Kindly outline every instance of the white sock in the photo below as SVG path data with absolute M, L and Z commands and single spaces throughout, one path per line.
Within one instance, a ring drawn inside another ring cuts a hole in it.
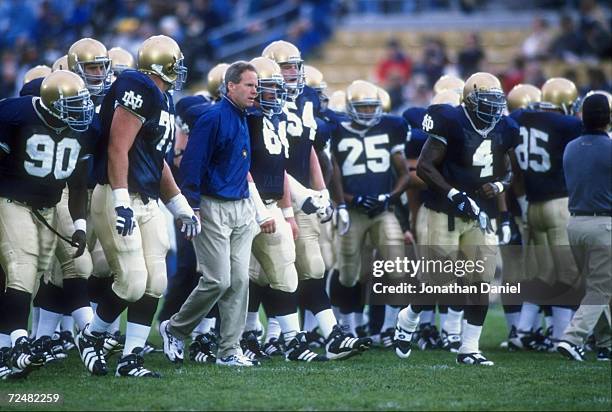
M 537 319 L 539 323 L 539 315 L 538 317 L 539 310 L 539 306 L 528 302 L 524 302 L 522 306 L 517 328 L 520 331 L 526 332 L 532 330 Z
M 39 318 L 39 314 L 40 308 L 38 307 L 32 307 L 31 314 L 31 328 L 30 337 L 35 339 L 37 330 Z
M 89 332 L 104 333 L 108 331 L 110 326 L 111 326 L 112 322 L 110 323 L 106 322 L 99 317 L 95 311 L 94 315 L 88 327 L 86 328 L 87 332 Z
M 60 313 L 51 312 L 41 308 L 40 310 L 39 319 L 36 335 L 36 340 L 43 336 L 47 336 L 51 337 L 55 332 L 58 325 L 61 321 L 63 315 Z
M 441 327 L 449 334 L 461 334 L 461 324 L 463 313 L 463 311 L 456 311 L 449 307 L 445 322 Z
M 278 316 L 274 318 L 278 323 L 283 334 L 284 339 L 287 343 L 294 338 L 299 330 L 299 318 L 297 312 L 288 315 Z
M 126 331 L 126 335 L 125 346 L 123 352 L 123 356 L 127 355 L 132 353 L 133 349 L 138 347 L 142 348 L 146 345 L 146 341 L 148 337 L 151 327 L 150 325 L 143 325 L 131 322 L 127 322 Z
M 311 331 L 317 328 L 318 323 L 317 319 L 312 312 L 312 311 L 308 310 L 304 310 L 304 323 L 303 321 L 304 327 L 302 328 L 306 331 Z M 333 318 L 337 319 L 335 316 Z
M 197 335 L 209 333 L 210 331 L 214 326 L 216 318 L 208 318 L 204 317 L 193 331 L 192 336 L 197 336 Z
M 6 334 L 1 334 L 0 332 L 0 348 L 12 347 L 11 346 L 11 339 L 10 335 Z
M 257 331 L 257 326 L 259 318 L 259 312 L 247 312 L 245 328 L 245 331 Z
M 520 317 L 520 312 L 514 312 L 510 313 L 505 313 L 505 317 L 507 325 L 508 331 L 510 331 L 514 325 L 514 327 L 516 327 L 519 321 Z
M 72 312 L 72 317 L 76 325 L 79 330 L 83 330 L 87 324 L 91 322 L 93 318 L 93 312 L 92 307 L 86 306 L 77 309 Z M 73 333 L 73 328 L 69 330 Z
M 464 320 L 463 322 L 462 343 L 459 349 L 459 353 L 474 353 L 479 352 L 479 341 L 482 330 L 482 326 L 478 326 L 470 324 Z
M 394 328 L 397 323 L 397 319 L 400 308 L 389 305 L 385 305 L 385 313 L 383 325 L 380 332 L 383 332 L 390 328 Z
M 334 326 L 338 324 L 335 318 L 331 309 L 325 309 L 316 314 L 315 316 L 323 336 L 327 339 L 330 335 Z
M 443 329 L 444 324 L 445 325 L 447 317 L 448 316 L 447 313 L 439 313 L 439 321 L 440 329 Z
M 364 315 L 364 312 L 354 312 L 354 319 L 356 327 L 358 327 L 366 324 L 367 323 L 365 319 L 366 319 L 366 315 Z
M 114 334 L 116 332 L 120 330 L 121 316 L 120 314 L 110 325 L 108 329 L 109 333 Z
M 332 305 L 332 309 L 334 316 L 336 319 L 340 319 L 341 313 L 339 307 L 335 306 Z M 306 330 L 309 330 L 305 328 L 303 328 Z M 316 324 L 316 319 L 315 322 Z M 313 317 L 314 319 L 314 316 Z
M 280 337 L 281 331 L 281 327 L 279 321 L 274 317 L 272 317 L 268 319 L 268 321 L 266 335 L 266 342 L 268 342 L 272 339 L 277 339 Z M 299 329 L 299 324 L 298 326 L 298 331 Z
M 421 312 L 420 317 L 420 324 L 434 324 L 435 318 L 435 312 L 432 310 L 426 310 Z
M 547 329 L 552 326 L 554 330 L 554 310 L 552 316 L 548 316 L 544 315 L 544 322 L 546 329 Z M 542 325 L 540 324 L 542 323 L 538 322 L 539 323 L 537 327 L 534 329 L 536 329 Z
M 341 327 L 344 333 L 353 333 L 354 335 L 354 330 L 352 330 L 351 325 L 354 321 L 353 313 L 340 313 L 340 317 L 338 319 L 337 317 L 338 323 Z
M 410 335 L 415 331 L 419 323 L 420 313 L 413 311 L 410 305 L 403 309 L 398 313 L 397 318 L 397 325 L 404 330 Z
M 74 329 L 75 321 L 72 316 L 73 315 L 63 315 L 63 316 L 61 320 L 61 326 L 60 324 L 61 331 L 68 331 L 72 334 L 74 333 Z
M 552 338 L 558 340 L 563 336 L 565 330 L 570 323 L 573 315 L 573 312 L 571 308 L 560 307 L 558 306 L 552 306 L 553 318 L 553 330 Z
M 357 313 L 353 312 L 354 313 L 351 313 L 349 319 L 348 317 L 349 323 L 349 329 L 351 334 L 353 334 L 353 336 L 356 336 L 356 329 L 360 324 L 357 323 L 356 317 Z
M 24 329 L 18 329 L 16 330 L 15 330 L 10 333 L 11 347 L 14 347 L 15 344 L 18 339 L 22 337 L 26 337 L 26 339 L 28 335 L 26 330 Z

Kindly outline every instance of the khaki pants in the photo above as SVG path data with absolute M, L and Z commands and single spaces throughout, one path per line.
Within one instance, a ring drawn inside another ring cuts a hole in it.
M 610 328 L 612 319 L 610 309 L 612 294 L 612 219 L 608 217 L 571 217 L 567 229 L 570 243 L 577 265 L 586 281 L 586 293 L 570 324 L 566 329 L 562 338 L 576 345 L 582 345 L 588 335 L 593 329 L 598 347 L 609 347 L 611 343 Z
M 325 265 L 319 244 L 320 228 L 318 219 L 316 214 L 307 215 L 301 211 L 294 209 L 295 217 L 299 230 L 298 237 L 295 242 L 296 254 L 296 260 L 295 264 L 298 274 L 298 280 L 317 279 L 323 279 L 325 272 Z M 325 224 L 332 224 L 330 222 Z
M 6 274 L 6 288 L 11 288 L 32 294 L 37 287 L 38 273 L 50 271 L 57 240 L 56 235 L 34 216 L 30 208 L 25 205 L 0 197 L 0 264 Z M 39 212 L 50 225 L 54 226 L 55 214 L 55 208 L 48 208 Z
M 218 356 L 220 358 L 241 352 L 239 342 L 245 325 L 248 301 L 249 263 L 253 239 L 259 229 L 255 221 L 254 205 L 250 199 L 235 201 L 223 201 L 204 196 L 201 199 L 200 215 L 202 222 L 202 233 L 193 240 L 199 271 L 202 275 L 197 286 L 191 293 L 179 311 L 171 317 L 169 327 L 171 333 L 186 339 L 204 316 L 218 303 L 221 321 L 221 325 Z

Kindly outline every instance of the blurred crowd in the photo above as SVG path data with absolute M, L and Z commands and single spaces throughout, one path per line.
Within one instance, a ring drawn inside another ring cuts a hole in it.
M 573 81 L 580 86 L 582 93 L 592 89 L 612 91 L 612 84 L 602 63 L 612 61 L 612 22 L 610 10 L 594 0 L 581 0 L 573 12 L 560 15 L 557 28 L 542 17 L 534 17 L 532 29 L 518 49 L 518 53 L 511 58 L 511 63 L 501 71 L 495 73 L 501 79 L 506 93 L 518 83 L 528 83 L 540 87 L 547 78 L 544 67 L 551 64 L 559 64 L 564 67 L 564 72 L 559 74 Z M 465 35 L 462 48 L 452 56 L 442 39 L 436 36 L 432 36 L 426 39 L 424 45 L 418 54 L 412 55 L 406 52 L 398 39 L 392 38 L 388 41 L 385 56 L 376 66 L 375 75 L 376 81 L 385 87 L 390 94 L 394 110 L 412 106 L 427 106 L 430 102 L 433 84 L 443 74 L 452 74 L 464 78 L 475 72 L 483 70 L 491 71 L 487 64 L 487 53 L 492 51 L 482 46 L 480 36 L 476 31 Z M 586 74 L 580 80 L 576 67 L 580 65 L 587 65 Z
M 252 17 L 270 10 L 282 4 L 294 5 L 289 14 L 282 16 L 285 22 L 291 22 L 283 36 L 293 41 L 307 54 L 332 33 L 328 18 L 336 1 L 308 0 L 151 0 L 144 1 L 132 0 L 0 0 L 0 98 L 16 95 L 26 70 L 38 64 L 52 65 L 55 60 L 65 54 L 72 43 L 83 37 L 92 37 L 102 42 L 109 49 L 118 45 L 135 55 L 142 40 L 154 34 L 165 34 L 177 40 L 185 56 L 186 64 L 190 69 L 189 82 L 199 82 L 214 63 L 216 49 L 222 46 L 219 41 L 212 43 L 208 41 L 211 32 L 225 24 L 245 22 L 246 29 L 236 32 L 242 37 L 267 30 Z

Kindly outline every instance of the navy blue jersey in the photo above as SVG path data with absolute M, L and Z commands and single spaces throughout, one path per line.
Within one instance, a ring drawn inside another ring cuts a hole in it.
M 338 123 L 336 127 L 332 132 L 331 149 L 341 171 L 343 188 L 345 192 L 355 195 L 377 195 L 391 192 L 396 180 L 391 158 L 394 153 L 403 153 L 408 127 L 404 119 L 396 116 L 384 115 L 378 124 L 370 128 L 363 128 L 349 121 Z
M 299 95 L 295 101 L 287 101 L 284 106 L 284 112 L 287 117 L 287 133 L 289 144 L 289 156 L 290 160 L 287 164 L 287 172 L 303 185 L 310 188 L 310 156 L 311 150 L 315 141 L 318 125 L 316 119 L 320 109 L 320 102 L 316 91 L 305 85 L 303 92 Z
M 57 129 L 48 124 L 44 116 L 45 110 L 42 106 L 38 97 L 25 96 L 17 98 L 11 98 L 0 101 L 0 147 L 6 154 L 0 163 L 0 196 L 27 204 L 35 208 L 52 207 L 59 202 L 63 188 L 79 163 L 90 156 L 96 139 L 95 133 L 90 129 L 85 132 L 75 132 L 67 126 Z
M 42 83 L 44 79 L 44 77 L 40 77 L 42 78 L 37 78 L 32 80 L 29 82 L 24 84 L 21 89 L 19 93 L 19 96 L 40 96 L 40 88 Z
M 411 128 L 422 129 L 422 125 L 423 119 L 427 111 L 427 108 L 417 107 L 412 107 L 407 109 L 402 113 L 402 117 L 407 121 Z
M 192 127 L 196 119 L 194 119 L 192 113 L 188 114 L 189 110 L 190 109 L 195 106 L 202 105 L 206 106 L 211 104 L 210 100 L 204 96 L 200 95 L 193 96 L 187 96 L 180 99 L 176 104 L 176 119 L 177 125 L 183 129 L 188 134 L 190 125 Z M 189 117 L 189 122 L 185 120 Z
M 284 179 L 286 164 L 289 154 L 289 149 L 286 134 L 286 123 L 284 114 L 270 116 L 266 116 L 260 111 L 252 111 L 247 117 L 251 148 L 251 163 L 250 172 L 262 199 L 282 199 L 284 192 Z
M 100 112 L 102 136 L 96 155 L 96 175 L 99 184 L 109 184 L 107 171 L 108 163 L 108 155 L 107 150 L 111 125 L 116 106 L 121 106 L 139 118 L 143 123 L 129 152 L 128 190 L 146 197 L 155 199 L 159 198 L 160 184 L 165 155 L 171 148 L 173 143 L 175 122 L 174 117 L 174 105 L 170 93 L 162 93 L 152 80 L 146 74 L 133 70 L 126 70 L 119 75 L 104 98 Z
M 562 163 L 563 155 L 566 145 L 572 140 L 580 136 L 582 129 L 582 123 L 578 118 L 554 112 L 546 112 L 522 109 L 513 112 L 510 116 L 519 124 L 522 143 L 516 148 L 517 160 L 524 173 L 525 190 L 528 201 L 539 202 L 568 196 Z
M 427 111 L 427 108 L 416 107 L 412 107 L 403 112 L 402 116 L 407 122 L 410 128 L 405 150 L 405 157 L 408 159 L 418 159 L 423 146 L 428 136 L 422 129 L 423 119 Z
M 446 155 L 439 169 L 444 178 L 452 187 L 465 192 L 473 199 L 491 216 L 496 216 L 497 212 L 496 199 L 484 199 L 476 195 L 476 191 L 485 183 L 497 181 L 502 177 L 494 174 L 506 172 L 503 166 L 505 153 L 517 146 L 520 141 L 518 126 L 511 118 L 504 116 L 485 137 L 476 131 L 466 111 L 463 106 L 433 105 L 428 108 L 423 121 L 423 130 L 429 134 L 429 138 L 434 138 L 446 143 Z M 428 195 L 425 204 L 428 208 L 442 212 L 452 214 L 453 210 L 452 205 L 445 195 L 428 189 Z

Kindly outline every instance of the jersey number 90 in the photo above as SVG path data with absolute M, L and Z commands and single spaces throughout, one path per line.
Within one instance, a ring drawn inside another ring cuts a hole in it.
M 73 138 L 65 138 L 56 143 L 49 135 L 39 134 L 34 134 L 26 141 L 26 153 L 30 160 L 24 160 L 24 169 L 29 174 L 40 178 L 44 178 L 52 172 L 56 180 L 61 180 L 66 179 L 70 177 L 76 166 L 79 156 L 81 146 L 77 140 Z

